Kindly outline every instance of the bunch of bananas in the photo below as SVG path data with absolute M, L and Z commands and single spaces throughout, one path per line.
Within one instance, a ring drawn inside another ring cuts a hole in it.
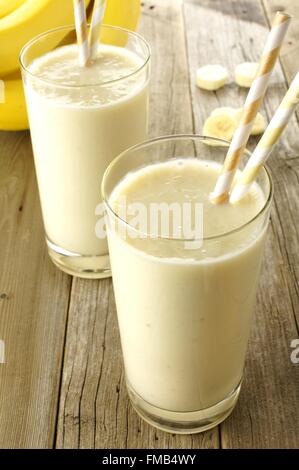
M 21 130 L 29 128 L 24 95 L 18 60 L 20 51 L 29 40 L 41 33 L 53 28 L 74 23 L 73 14 L 73 0 L 0 0 L 0 130 Z M 140 0 L 107 0 L 106 8 L 103 23 L 121 26 L 128 29 L 135 30 L 140 15 Z M 93 0 L 85 0 L 89 21 L 91 16 Z

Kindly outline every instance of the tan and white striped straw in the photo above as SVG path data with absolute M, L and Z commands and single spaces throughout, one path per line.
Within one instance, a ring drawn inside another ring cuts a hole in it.
M 232 182 L 240 159 L 245 149 L 255 117 L 258 111 L 267 87 L 272 70 L 277 59 L 282 42 L 290 23 L 291 18 L 288 14 L 277 12 L 261 58 L 256 76 L 252 84 L 246 99 L 239 126 L 235 132 L 227 154 L 220 174 L 217 180 L 215 188 L 210 197 L 211 201 L 216 204 L 221 203 L 227 200 Z
M 99 34 L 101 25 L 104 15 L 105 10 L 106 2 L 105 0 L 95 0 L 92 17 L 91 25 L 89 35 L 90 58 L 95 59 L 97 55 L 98 48 L 99 42 Z
M 73 0 L 74 8 L 75 24 L 76 28 L 77 40 L 79 52 L 79 64 L 82 66 L 87 66 L 89 59 L 89 48 L 88 43 L 87 24 L 86 17 L 85 4 L 84 0 Z
M 237 202 L 243 198 L 249 190 L 256 178 L 263 165 L 266 161 L 287 125 L 294 110 L 299 101 L 299 71 L 296 75 L 282 101 L 275 113 L 263 135 L 248 161 L 236 185 L 233 189 L 230 198 L 230 202 L 234 203 Z

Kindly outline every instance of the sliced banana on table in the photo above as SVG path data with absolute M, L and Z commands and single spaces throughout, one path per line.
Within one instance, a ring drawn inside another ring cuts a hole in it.
M 262 134 L 265 130 L 267 126 L 267 122 L 264 116 L 260 113 L 258 113 L 254 121 L 253 126 L 251 131 L 251 135 L 258 135 Z
M 203 127 L 203 135 L 212 137 L 216 137 L 222 139 L 230 141 L 237 127 L 238 123 L 236 117 L 236 113 L 234 108 L 222 107 L 224 108 L 216 108 L 206 120 Z
M 209 117 L 205 120 L 202 132 L 205 136 L 215 137 L 229 141 L 231 141 L 233 135 L 239 124 L 242 113 L 242 108 L 224 107 L 214 108 Z M 251 131 L 251 135 L 257 135 L 262 133 L 265 129 L 267 124 L 264 116 L 259 112 L 256 117 Z
M 251 88 L 250 87 L 256 75 L 258 68 L 259 64 L 254 62 L 243 62 L 245 63 L 238 64 L 235 68 L 235 80 L 237 84 L 241 87 Z
M 251 135 L 257 135 L 261 134 L 265 131 L 267 124 L 265 117 L 260 113 L 258 112 L 253 123 L 253 126 L 251 130 Z M 238 122 L 240 121 L 243 109 L 241 108 L 240 108 L 236 110 L 236 118 Z
M 228 73 L 226 68 L 220 65 L 205 65 L 205 66 L 198 68 L 196 74 L 196 83 L 198 87 L 207 90 L 216 90 L 220 88 L 226 84 L 228 80 Z

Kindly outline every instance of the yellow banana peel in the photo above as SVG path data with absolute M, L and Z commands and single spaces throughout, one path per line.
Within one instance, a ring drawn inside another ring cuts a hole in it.
M 27 0 L 11 13 L 0 19 L 0 76 L 6 75 L 20 68 L 18 62 L 20 50 L 31 39 L 41 33 L 53 28 L 73 23 L 73 2 L 64 0 Z M 85 0 L 86 6 L 91 0 Z
M 23 86 L 19 69 L 18 59 L 21 48 L 32 38 L 41 33 L 50 29 L 64 25 L 73 24 L 73 2 L 69 0 L 11 0 L 9 10 L 7 0 L 0 0 L 0 130 L 18 130 L 29 129 Z M 106 8 L 103 23 L 121 27 L 132 30 L 136 29 L 140 14 L 140 0 L 107 0 Z M 123 45 L 127 38 L 117 35 L 117 41 L 113 34 L 113 32 L 105 32 L 101 38 L 103 42 Z M 90 23 L 91 17 L 93 0 L 84 0 L 89 12 L 88 20 Z M 1 17 L 1 12 L 4 12 L 6 16 Z M 54 48 L 58 44 L 52 44 Z
M 138 22 L 140 15 L 140 0 L 107 0 L 104 17 L 103 20 L 103 24 L 111 25 L 121 27 L 130 30 L 135 31 L 137 27 Z M 101 41 L 105 43 L 112 44 L 120 46 L 124 45 L 127 41 L 127 36 L 125 33 L 122 35 L 113 33 L 113 31 L 104 31 L 101 35 Z
M 2 18 L 5 16 L 6 16 L 15 10 L 22 4 L 26 1 L 24 0 L 0 0 L 0 18 Z
M 20 72 L 16 72 L 0 80 L 0 130 L 23 130 L 29 127 L 22 81 Z

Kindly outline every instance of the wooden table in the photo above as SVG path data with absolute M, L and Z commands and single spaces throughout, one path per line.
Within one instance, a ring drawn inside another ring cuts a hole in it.
M 29 132 L 0 132 L 0 337 L 6 344 L 6 364 L 0 364 L 0 448 L 267 448 L 271 447 L 292 448 L 299 447 L 299 366 L 290 362 L 291 341 L 299 337 L 299 131 L 298 114 L 293 119 L 270 161 L 275 183 L 275 197 L 254 321 L 247 358 L 243 388 L 237 407 L 231 416 L 217 428 L 205 433 L 191 436 L 177 436 L 158 431 L 141 421 L 130 406 L 125 388 L 113 290 L 111 280 L 93 281 L 73 278 L 57 270 L 49 260 L 45 244 Z M 299 4 L 292 0 L 190 0 L 183 2 L 175 0 L 145 0 L 143 4 L 143 12 L 139 30 L 150 41 L 152 50 L 152 68 L 150 132 L 152 136 L 176 133 L 200 133 L 204 119 L 216 106 L 241 106 L 247 93 L 233 83 L 216 92 L 204 92 L 196 88 L 194 75 L 198 66 L 210 63 L 223 63 L 232 73 L 236 64 L 259 59 L 274 12 L 279 8 L 295 15 L 281 54 L 281 62 L 276 67 L 265 99 L 263 112 L 270 118 L 299 66 Z

